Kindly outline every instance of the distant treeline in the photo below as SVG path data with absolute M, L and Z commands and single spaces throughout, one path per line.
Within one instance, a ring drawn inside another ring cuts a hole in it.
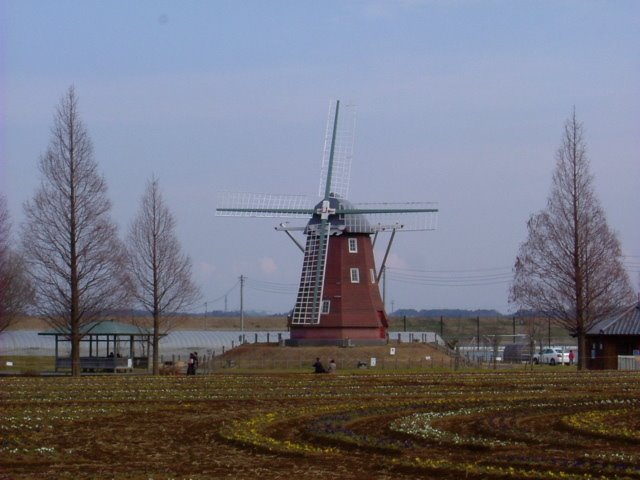
M 503 317 L 503 314 L 495 310 L 487 310 L 483 309 L 477 310 L 451 309 L 424 309 L 420 310 L 412 309 L 398 309 L 391 313 L 391 316 L 398 317 L 440 317 L 457 318 L 480 317 Z
M 507 317 L 496 310 L 479 309 L 475 310 L 453 309 L 423 309 L 419 310 L 413 309 L 400 309 L 388 314 L 392 317 L 420 317 L 418 318 L 433 317 L 466 318 L 485 317 Z M 278 313 L 274 314 L 257 311 L 245 311 L 243 316 L 250 317 L 286 317 L 289 313 Z M 240 311 L 211 311 L 206 314 L 212 317 L 240 317 Z M 184 316 L 195 315 L 200 316 L 203 314 L 184 314 Z M 514 315 L 519 316 L 523 315 L 522 312 Z
M 172 315 L 174 317 L 202 317 L 206 315 L 208 317 L 240 317 L 241 315 L 240 310 L 226 311 L 212 310 L 214 311 L 200 312 L 179 312 Z M 131 310 L 112 311 L 108 314 L 118 317 L 124 318 L 128 316 L 141 317 L 151 317 L 151 315 L 148 311 L 135 309 Z M 274 313 L 276 314 L 260 311 L 244 311 L 243 315 L 246 317 L 286 317 L 288 313 Z
M 244 311 L 243 315 L 246 317 L 286 317 L 288 313 L 271 313 L 260 311 L 255 311 Z M 240 311 L 220 311 L 216 310 L 205 313 L 207 316 L 214 317 L 240 317 L 241 314 Z M 193 315 L 201 316 L 204 314 L 190 314 Z
M 436 317 L 459 318 L 492 317 L 499 317 L 544 316 L 537 312 L 527 311 L 521 311 L 514 314 L 505 315 L 496 310 L 480 309 L 473 310 L 459 309 L 398 309 L 388 314 L 392 317 L 406 317 L 411 318 L 415 317 L 422 318 Z M 184 312 L 174 315 L 181 317 L 201 317 L 205 315 L 208 317 L 240 317 L 240 310 L 226 311 L 214 310 L 200 313 L 192 312 Z M 250 310 L 243 313 L 244 317 L 287 317 L 288 313 L 272 313 Z M 123 312 L 113 312 L 123 315 L 121 316 L 132 315 L 141 317 L 150 316 L 148 312 L 140 310 L 134 310 Z

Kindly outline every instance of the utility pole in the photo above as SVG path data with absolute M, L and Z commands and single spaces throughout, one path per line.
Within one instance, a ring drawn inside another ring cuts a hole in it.
M 244 277 L 242 274 L 240 277 L 240 301 L 241 333 L 242 337 L 244 337 L 244 319 L 243 302 Z
M 386 309 L 386 267 L 384 264 L 382 268 L 382 272 L 383 288 L 382 293 L 383 307 L 385 311 Z

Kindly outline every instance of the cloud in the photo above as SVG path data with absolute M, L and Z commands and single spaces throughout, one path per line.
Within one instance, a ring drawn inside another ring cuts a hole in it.
M 278 267 L 274 259 L 270 257 L 264 257 L 260 259 L 260 267 L 263 273 L 270 274 L 271 274 L 275 273 L 278 269 Z
M 404 269 L 408 269 L 408 263 L 401 257 L 395 253 L 390 253 L 386 263 L 387 267 L 391 268 Z
M 215 265 L 211 263 L 202 261 L 203 262 L 197 262 L 196 266 L 196 270 L 200 278 L 204 280 L 210 278 L 217 269 Z

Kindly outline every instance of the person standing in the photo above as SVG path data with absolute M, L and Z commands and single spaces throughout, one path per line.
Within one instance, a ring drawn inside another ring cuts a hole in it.
M 568 355 L 569 361 L 569 365 L 573 365 L 575 356 L 573 350 L 570 350 Z
M 195 359 L 193 353 L 190 353 L 187 369 L 187 375 L 195 375 Z

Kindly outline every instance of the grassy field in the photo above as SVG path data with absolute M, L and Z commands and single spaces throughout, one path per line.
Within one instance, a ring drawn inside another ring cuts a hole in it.
M 416 370 L 464 367 L 447 353 L 428 344 L 412 343 L 399 344 L 392 341 L 389 345 L 379 346 L 363 346 L 344 348 L 333 346 L 309 347 L 282 347 L 275 344 L 245 344 L 228 351 L 223 356 L 201 357 L 200 372 L 211 373 L 230 370 L 244 372 L 259 371 L 304 373 L 312 370 L 311 366 L 317 356 L 326 367 L 330 359 L 334 359 L 340 371 L 357 371 L 359 364 L 364 363 L 369 367 L 372 357 L 376 359 L 376 370 Z M 54 372 L 54 358 L 50 356 L 39 357 L 35 356 L 0 356 L 0 374 L 9 375 L 36 375 Z M 168 367 L 166 371 L 186 373 L 186 361 L 177 362 L 176 368 Z M 146 373 L 141 369 L 134 369 L 134 373 Z
M 53 356 L 4 356 L 0 355 L 0 372 L 7 374 L 36 375 L 45 372 L 50 372 L 54 370 L 55 366 L 55 360 Z
M 329 360 L 334 359 L 340 372 L 358 370 L 358 364 L 363 363 L 369 366 L 373 357 L 376 361 L 376 370 L 396 370 L 419 369 L 450 368 L 454 367 L 454 359 L 447 354 L 429 345 L 416 343 L 412 344 L 397 344 L 392 342 L 389 346 L 362 346 L 346 348 L 331 346 L 307 347 L 281 347 L 274 345 L 243 345 L 229 351 L 223 356 L 216 359 L 213 370 L 216 371 L 231 364 L 237 369 L 248 370 L 271 370 L 308 372 L 312 370 L 311 366 L 316 357 L 320 359 L 324 366 L 328 366 Z M 391 348 L 395 350 L 391 355 Z
M 52 478 L 195 479 L 266 479 L 295 478 L 318 479 L 511 478 L 640 479 L 640 375 L 630 372 L 583 372 L 557 368 L 526 371 L 394 373 L 366 371 L 331 375 L 222 373 L 192 377 L 172 376 L 0 377 L 0 479 Z

